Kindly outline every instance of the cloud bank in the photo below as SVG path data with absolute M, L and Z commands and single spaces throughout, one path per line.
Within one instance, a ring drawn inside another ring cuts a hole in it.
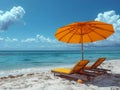
M 19 49 L 19 48 L 24 50 L 25 49 L 36 49 L 34 50 L 38 49 L 36 50 L 41 49 L 45 50 L 44 49 L 46 50 L 49 49 L 62 48 L 66 46 L 66 43 L 65 45 L 62 43 L 54 39 L 52 39 L 43 35 L 39 34 L 36 35 L 36 36 L 23 39 L 14 38 L 8 37 L 0 37 L 0 44 L 1 42 L 0 46 L 3 47 L 1 49 L 7 48 L 8 49 L 12 48 L 14 45 L 14 48 Z
M 0 45 L 1 48 L 0 49 L 21 49 L 19 50 L 24 49 L 22 50 L 27 49 L 40 50 L 44 49 L 43 50 L 53 49 L 57 50 L 55 49 L 61 49 L 59 50 L 63 49 L 63 50 L 67 49 L 71 50 L 72 49 L 78 49 L 76 50 L 80 49 L 80 45 L 78 43 L 77 45 L 73 44 L 67 44 L 60 42 L 55 39 L 51 39 L 50 37 L 47 37 L 43 35 L 39 34 L 36 35 L 36 36 L 20 39 L 16 38 L 6 37 L 0 37 L 0 42 L 3 42 Z M 108 23 L 112 24 L 114 27 L 115 33 L 111 36 L 105 40 L 100 41 L 92 43 L 86 44 L 83 45 L 86 46 L 89 48 L 93 46 L 120 46 L 120 15 L 116 14 L 117 13 L 113 10 L 109 11 L 107 11 L 105 12 L 99 13 L 95 19 L 96 20 L 102 21 Z M 18 7 L 14 7 L 9 11 L 5 12 L 5 13 L 2 11 L 0 11 L 0 24 L 0 28 L 3 28 L 3 30 L 7 29 L 8 27 L 13 24 L 22 19 L 25 13 L 24 9 L 23 8 L 19 6 L 19 9 Z M 2 24 L 1 23 L 2 22 L 1 17 L 3 18 L 3 16 L 5 17 L 6 15 L 7 12 L 13 12 L 16 14 L 12 16 L 13 15 L 7 14 L 8 15 L 10 15 L 10 17 L 7 17 L 6 18 L 8 18 L 8 20 L 4 18 L 5 22 L 4 25 Z M 7 28 L 5 28 L 6 26 Z M 10 19 L 11 18 L 13 19 Z
M 106 40 L 99 42 L 95 43 L 95 45 L 102 46 L 120 46 L 120 15 L 116 14 L 117 13 L 113 10 L 109 11 L 108 11 L 101 13 L 98 14 L 95 20 L 102 21 L 113 25 L 115 32 L 115 33 Z
M 10 10 L 5 12 L 1 10 L 0 11 L 0 30 L 4 30 L 3 31 L 8 29 L 10 25 L 11 25 L 21 20 L 23 17 L 25 13 L 25 10 L 20 6 L 16 6 L 18 7 L 14 7 Z

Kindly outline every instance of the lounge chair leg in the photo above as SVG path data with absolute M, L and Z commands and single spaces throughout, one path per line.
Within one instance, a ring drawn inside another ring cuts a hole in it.
M 91 79 L 91 77 L 89 76 L 87 76 L 87 80 L 90 81 Z

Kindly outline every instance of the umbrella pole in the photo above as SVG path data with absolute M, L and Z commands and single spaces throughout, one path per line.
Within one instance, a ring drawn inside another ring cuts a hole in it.
M 82 35 L 81 35 L 82 47 L 82 60 L 84 60 L 84 54 L 83 43 L 83 36 L 82 31 L 82 26 L 81 28 L 81 33 Z
M 82 44 L 82 60 L 84 60 L 84 54 L 83 43 Z

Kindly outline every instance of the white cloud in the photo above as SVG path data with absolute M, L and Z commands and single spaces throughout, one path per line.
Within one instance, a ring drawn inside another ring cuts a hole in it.
M 3 41 L 4 39 L 5 38 L 1 38 L 0 36 L 0 41 Z
M 34 38 L 28 38 L 24 40 L 21 40 L 21 42 L 35 42 L 37 40 Z
M 3 14 L 5 12 L 1 10 L 0 9 L 0 14 Z
M 25 13 L 25 10 L 20 6 L 16 6 L 18 7 L 13 7 L 10 11 L 6 11 L 6 12 L 0 10 L 0 30 L 7 30 L 9 26 L 21 20 L 23 17 Z
M 45 37 L 42 35 L 38 35 L 40 34 L 36 35 L 36 39 L 41 42 L 54 43 L 57 41 L 51 39 L 47 37 Z
M 113 25 L 114 27 L 115 33 L 107 39 L 107 40 L 95 43 L 97 45 L 107 45 L 105 46 L 109 45 L 108 46 L 120 45 L 120 15 L 117 15 L 115 11 L 113 10 L 109 11 L 108 11 L 101 13 L 98 14 L 96 19 L 94 20 L 97 20 L 109 23 Z
M 4 39 L 6 42 L 17 42 L 19 40 L 16 38 L 10 38 L 8 37 Z
M 0 37 L 0 41 L 7 42 L 15 42 L 20 41 L 16 38 L 12 38 L 8 37 L 4 38 Z
M 21 42 L 34 42 L 47 43 L 56 43 L 56 40 L 51 39 L 42 35 L 37 34 L 34 38 L 29 38 L 21 40 Z
M 115 21 L 119 19 L 119 15 L 116 15 L 115 11 L 113 10 L 110 11 L 107 11 L 103 13 L 100 13 L 98 14 L 96 19 L 94 20 L 99 20 L 104 22 L 111 23 L 112 24 L 117 22 Z

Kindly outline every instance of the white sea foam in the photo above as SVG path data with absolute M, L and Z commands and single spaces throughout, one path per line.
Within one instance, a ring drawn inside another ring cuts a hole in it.
M 70 67 L 73 65 L 65 65 L 67 66 L 63 65 L 59 65 L 61 66 L 50 66 L 46 67 L 48 66 L 41 67 L 27 68 L 18 69 L 8 70 L 1 70 L 0 73 L 0 77 L 9 76 L 9 75 L 13 75 L 26 74 L 31 73 L 44 72 L 50 71 L 52 69 L 58 67 Z

